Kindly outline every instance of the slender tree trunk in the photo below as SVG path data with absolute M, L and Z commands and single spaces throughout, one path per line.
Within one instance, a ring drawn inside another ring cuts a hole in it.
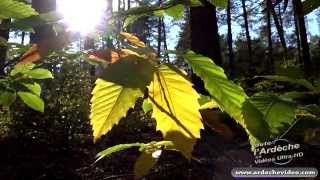
M 197 7 L 190 7 L 190 27 L 191 35 L 190 33 L 191 45 L 191 49 L 196 53 L 201 54 L 210 58 L 218 65 L 222 66 L 222 57 L 220 48 L 220 44 L 218 30 L 216 12 L 216 7 L 206 1 L 202 1 L 203 6 Z M 192 76 L 192 80 L 194 84 L 197 91 L 204 94 L 208 94 L 204 87 L 203 83 L 200 78 L 193 74 Z
M 167 37 L 165 24 L 163 19 L 162 17 L 162 22 L 161 22 L 162 24 L 163 38 L 164 51 L 166 51 L 164 55 L 165 55 L 165 61 L 169 63 L 170 62 L 170 58 L 167 52 L 168 50 L 167 41 Z
M 283 48 L 284 48 L 285 54 L 287 54 L 287 47 L 284 34 L 284 31 L 278 19 L 278 17 L 272 4 L 271 9 L 271 11 L 274 21 L 276 27 L 280 40 L 281 43 Z
M 267 5 L 267 22 L 268 38 L 268 54 L 269 60 L 271 67 L 270 66 L 271 72 L 272 74 L 274 71 L 274 63 L 273 54 L 272 39 L 271 22 L 271 15 L 272 1 L 270 0 L 268 0 L 266 1 Z
M 162 40 L 162 17 L 159 17 L 158 20 L 158 38 L 157 42 L 158 40 L 157 44 L 158 42 L 157 47 L 157 55 L 160 59 L 161 55 L 161 46 L 162 42 L 161 44 Z
M 25 32 L 23 31 L 21 35 L 21 44 L 24 45 L 25 39 Z
M 299 27 L 297 17 L 296 11 L 294 9 L 293 13 L 295 26 L 295 33 L 297 45 L 298 55 L 299 64 L 300 64 L 302 68 L 303 62 L 303 60 L 301 54 L 301 42 L 300 44 L 301 40 L 300 42 Z
M 159 17 L 158 20 L 158 40 L 157 51 L 157 55 L 160 59 L 161 55 L 161 46 L 162 42 L 161 44 L 162 40 L 162 17 Z M 159 0 L 158 4 L 159 4 L 160 7 L 162 3 L 162 0 Z
M 4 75 L 5 73 L 4 69 L 5 67 L 5 61 L 7 57 L 7 47 L 5 46 L 0 46 L 0 75 Z M 8 29 L 4 30 L 0 29 L 0 37 L 6 40 L 10 39 L 9 38 L 9 32 L 10 30 Z M 10 26 L 8 25 L 12 22 L 11 21 L 10 19 L 4 19 L 6 20 L 2 20 L 1 25 L 2 26 Z
M 310 50 L 308 42 L 306 29 L 304 16 L 303 12 L 303 8 L 301 0 L 293 0 L 294 4 L 294 9 L 296 13 L 297 17 L 299 33 L 301 43 L 302 51 L 303 62 L 304 68 L 306 75 L 310 75 L 312 72 L 312 66 L 310 54 Z
M 227 15 L 227 20 L 228 30 L 227 41 L 229 54 L 229 63 L 230 73 L 229 73 L 231 78 L 234 78 L 235 74 L 235 69 L 234 58 L 233 45 L 232 28 L 231 11 L 231 0 L 228 0 Z
M 283 21 L 282 16 L 281 12 L 282 14 L 281 9 L 281 3 L 278 4 L 278 10 L 277 8 L 278 12 L 279 22 L 282 29 L 283 29 Z M 272 3 L 271 2 L 271 4 L 272 4 Z
M 249 62 L 249 75 L 252 75 L 253 73 L 253 67 L 254 69 L 252 62 L 252 49 L 250 33 L 249 27 L 248 18 L 246 7 L 245 0 L 241 0 L 242 3 L 243 15 L 245 25 L 245 29 L 247 42 L 248 51 L 249 59 L 248 58 Z

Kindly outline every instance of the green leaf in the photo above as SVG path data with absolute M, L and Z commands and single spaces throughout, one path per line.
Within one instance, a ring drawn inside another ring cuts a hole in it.
M 96 157 L 97 157 L 97 160 L 94 162 L 96 162 L 102 159 L 103 158 L 107 157 L 114 153 L 121 151 L 126 150 L 130 148 L 136 147 L 140 147 L 139 148 L 145 145 L 146 144 L 140 143 L 134 143 L 130 144 L 121 144 L 110 147 L 98 153 Z
M 124 117 L 129 109 L 134 106 L 136 100 L 144 95 L 144 91 L 139 88 L 134 88 L 124 87 L 120 85 L 110 82 L 105 81 L 101 79 L 96 80 L 96 85 L 92 93 L 93 95 L 91 102 L 92 103 L 91 108 L 91 112 L 90 116 L 91 122 L 93 128 L 94 142 L 98 139 L 103 135 L 110 131 L 114 125 L 118 124 L 121 118 Z
M 119 60 L 114 63 L 113 63 L 106 68 L 101 78 L 105 80 L 125 87 L 134 88 L 138 88 L 145 89 L 146 85 L 148 85 L 151 81 L 153 77 L 153 74 L 154 68 L 150 61 L 146 59 L 134 55 L 130 55 L 126 57 Z
M 180 19 L 183 17 L 184 10 L 184 6 L 181 4 L 177 4 L 179 5 L 176 5 L 165 10 L 165 13 L 169 16 L 173 17 L 175 20 Z
M 312 12 L 313 10 L 317 9 L 320 5 L 320 1 L 318 0 L 306 0 L 302 2 L 303 6 L 303 12 L 304 14 L 308 14 Z
M 250 103 L 251 103 L 261 112 L 263 116 L 263 120 L 267 122 L 270 128 L 270 132 L 274 135 L 278 136 L 279 135 L 294 122 L 295 116 L 296 106 L 293 102 L 283 99 L 272 94 L 271 94 L 261 93 L 263 94 L 259 94 L 255 95 L 249 99 Z
M 205 87 L 209 92 L 212 97 L 219 105 L 222 110 L 225 111 L 233 117 L 240 121 L 242 104 L 246 100 L 247 96 L 243 89 L 238 85 L 233 83 L 232 81 L 228 80 L 222 68 L 214 64 L 214 63 L 211 59 L 194 53 L 190 50 L 185 56 L 186 61 L 191 65 L 195 73 L 204 81 Z
M 193 70 L 204 82 L 205 87 L 208 91 L 213 99 L 219 106 L 221 110 L 226 112 L 245 128 L 247 130 L 251 144 L 254 145 L 260 141 L 250 132 L 250 129 L 246 128 L 247 126 L 246 122 L 243 116 L 243 111 L 242 107 L 244 103 L 248 97 L 242 88 L 238 85 L 227 79 L 223 69 L 215 64 L 210 58 L 200 55 L 196 54 L 190 50 L 184 57 L 187 62 L 191 65 Z M 262 123 L 260 122 L 254 122 L 257 123 Z
M 38 13 L 30 6 L 32 5 L 28 5 L 22 2 L 20 2 L 13 0 L 1 0 L 0 3 L 0 19 L 9 19 L 7 18 L 21 19 L 36 15 L 38 15 Z
M 6 91 L 2 92 L 0 90 L 0 105 L 6 106 L 9 107 L 16 99 L 16 93 L 14 92 L 10 92 Z
M 226 8 L 228 4 L 228 1 L 226 0 L 208 0 L 209 2 L 215 6 L 220 7 Z
M 35 68 L 37 69 L 33 69 L 29 71 L 22 73 L 24 74 L 30 77 L 30 78 L 37 79 L 52 79 L 53 77 L 52 73 L 49 70 L 41 68 Z
M 41 86 L 37 83 L 33 82 L 35 83 L 20 83 L 33 93 L 38 96 L 40 96 L 41 92 Z
M 18 74 L 18 73 L 22 73 L 22 74 L 27 72 L 34 68 L 35 66 L 35 64 L 29 63 L 23 63 L 15 65 L 13 69 L 11 70 L 10 75 L 10 76 L 14 76 Z
M 19 91 L 17 94 L 18 94 L 18 95 L 26 105 L 33 109 L 37 111 L 44 112 L 44 103 L 42 99 L 38 96 L 32 93 L 28 92 Z
M 145 114 L 146 113 L 147 113 L 152 110 L 152 104 L 148 101 L 150 100 L 146 99 L 143 101 L 142 108 Z

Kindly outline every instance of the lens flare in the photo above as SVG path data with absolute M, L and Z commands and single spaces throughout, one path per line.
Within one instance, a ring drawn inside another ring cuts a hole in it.
M 102 23 L 102 21 L 106 15 L 107 4 L 106 0 L 57 0 L 57 11 L 62 14 L 64 18 L 63 21 L 67 26 L 69 30 L 79 32 L 83 35 L 85 35 L 89 33 L 94 31 L 98 25 Z

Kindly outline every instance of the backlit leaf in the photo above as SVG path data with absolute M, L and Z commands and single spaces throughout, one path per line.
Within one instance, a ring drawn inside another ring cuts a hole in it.
M 169 16 L 173 17 L 175 19 L 181 19 L 183 16 L 184 10 L 184 6 L 181 4 L 177 4 L 179 5 L 176 5 L 165 10 L 165 13 Z
M 33 82 L 35 83 L 20 83 L 33 93 L 37 95 L 38 96 L 40 96 L 41 92 L 41 86 L 37 83 Z
M 131 148 L 136 147 L 140 147 L 145 145 L 142 143 L 133 143 L 131 144 L 121 144 L 110 147 L 98 153 L 96 157 L 97 157 L 97 158 L 96 162 L 102 159 L 103 158 L 107 157 L 114 153 L 125 150 Z
M 22 74 L 27 72 L 34 68 L 35 66 L 34 64 L 30 63 L 25 63 L 23 64 L 19 64 L 15 65 L 13 69 L 11 70 L 10 75 L 10 76 L 14 76 L 18 74 L 18 73 L 22 73 Z
M 30 77 L 30 78 L 37 79 L 52 79 L 53 77 L 52 73 L 49 70 L 41 68 L 35 68 L 37 69 L 33 69 L 24 73 L 22 74 L 24 74 Z
M 142 108 L 145 114 L 146 113 L 147 113 L 152 110 L 152 104 L 147 100 L 149 99 L 146 99 L 143 101 Z
M 185 56 L 186 61 L 191 65 L 194 72 L 204 81 L 205 87 L 208 91 L 214 100 L 219 106 L 221 110 L 226 112 L 245 128 L 246 128 L 246 123 L 243 116 L 243 112 L 242 108 L 243 104 L 248 97 L 242 88 L 238 85 L 227 79 L 223 69 L 215 64 L 210 58 L 199 55 L 191 51 L 189 51 Z M 253 145 L 259 141 L 251 134 L 250 130 L 246 129 L 249 135 L 249 138 L 252 145 Z M 254 123 L 260 123 L 259 121 Z
M 93 128 L 93 133 L 95 141 L 103 135 L 107 133 L 111 130 L 114 125 L 118 124 L 121 118 L 124 117 L 129 109 L 134 106 L 135 103 L 138 98 L 143 96 L 143 91 L 139 88 L 134 88 L 124 87 L 120 85 L 110 82 L 105 81 L 101 79 L 96 80 L 96 85 L 92 93 L 93 95 L 91 102 L 92 103 L 91 108 L 91 112 L 90 117 Z
M 18 94 L 18 95 L 26 105 L 33 109 L 37 111 L 44 112 L 44 103 L 42 99 L 38 96 L 32 93 L 28 92 L 19 91 L 17 94 Z
M 166 65 L 161 65 L 158 72 L 155 73 L 153 80 L 149 87 L 149 98 L 153 106 L 153 112 L 152 117 L 156 119 L 157 125 L 157 130 L 161 131 L 164 137 L 164 140 L 171 141 L 174 143 L 176 149 L 182 152 L 182 153 L 186 158 L 190 159 L 194 144 L 199 137 L 200 139 L 200 131 L 203 127 L 199 110 L 200 106 L 198 102 L 199 95 L 192 87 L 192 83 L 188 81 L 182 76 L 177 73 Z

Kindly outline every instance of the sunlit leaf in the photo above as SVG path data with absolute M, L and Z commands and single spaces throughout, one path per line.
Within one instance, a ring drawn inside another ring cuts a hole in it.
M 10 76 L 14 76 L 18 74 L 18 73 L 22 73 L 22 74 L 27 72 L 31 70 L 35 67 L 35 65 L 31 63 L 25 63 L 23 64 L 19 64 L 15 65 L 13 69 L 11 70 L 10 75 Z
M 33 82 L 35 83 L 20 83 L 33 93 L 37 95 L 38 96 L 40 96 L 41 92 L 41 86 L 37 83 Z
M 201 120 L 201 116 L 198 110 L 199 110 L 200 106 L 198 102 L 199 95 L 192 87 L 192 83 L 188 81 L 182 76 L 177 73 L 166 65 L 161 65 L 158 72 L 155 73 L 153 80 L 149 88 L 149 99 L 151 100 L 153 107 L 153 112 L 152 117 L 156 119 L 157 125 L 157 130 L 161 131 L 164 137 L 164 140 L 172 141 L 174 144 L 176 149 L 181 151 L 184 156 L 189 159 L 191 158 L 191 153 L 196 139 L 200 138 L 200 131 L 203 127 Z
M 210 58 L 199 55 L 191 51 L 190 51 L 184 56 L 186 60 L 191 66 L 193 70 L 204 82 L 205 87 L 208 91 L 214 100 L 219 106 L 221 110 L 226 112 L 245 128 L 247 126 L 243 116 L 243 112 L 242 108 L 243 104 L 248 97 L 242 88 L 238 85 L 227 79 L 223 69 L 215 64 Z M 249 135 L 249 138 L 252 145 L 253 145 L 259 141 L 251 134 L 250 130 L 246 129 Z M 260 123 L 259 121 L 254 123 Z
M 146 99 L 143 101 L 142 108 L 145 114 L 146 113 L 147 113 L 152 110 L 152 104 L 147 100 L 149 99 Z
M 0 3 L 0 19 L 6 19 L 10 18 L 19 19 L 26 18 L 31 16 L 38 15 L 38 13 L 30 6 L 32 5 L 27 5 L 26 3 L 20 2 L 13 0 L 1 0 Z
M 146 145 L 142 143 L 133 143 L 131 144 L 121 144 L 110 147 L 98 153 L 96 157 L 97 157 L 97 158 L 96 162 L 102 159 L 103 158 L 107 157 L 114 153 L 125 150 L 130 149 L 128 148 L 139 147 Z
M 18 91 L 18 95 L 26 105 L 33 109 L 37 111 L 44 112 L 44 103 L 42 99 L 38 96 L 32 93 L 28 92 Z
M 144 96 L 143 91 L 139 88 L 134 88 L 124 87 L 120 85 L 110 82 L 105 81 L 101 79 L 96 80 L 96 85 L 92 93 L 93 95 L 91 101 L 92 105 L 91 106 L 91 112 L 90 117 L 93 128 L 93 133 L 95 141 L 103 135 L 107 133 L 111 130 L 114 125 L 118 124 L 121 118 L 124 117 L 129 109 L 134 106 L 135 103 L 138 98 Z
M 120 35 L 131 43 L 132 45 L 140 47 L 146 47 L 145 43 L 140 40 L 139 38 L 132 34 L 124 32 L 121 32 Z
M 22 73 L 24 74 L 30 77 L 30 78 L 37 79 L 52 79 L 53 77 L 52 73 L 49 70 L 41 68 L 35 68 L 37 69 L 33 69 L 29 71 Z
M 165 13 L 169 16 L 173 17 L 175 19 L 181 19 L 183 16 L 184 10 L 184 6 L 181 4 L 177 4 L 179 5 L 176 5 L 165 10 Z

